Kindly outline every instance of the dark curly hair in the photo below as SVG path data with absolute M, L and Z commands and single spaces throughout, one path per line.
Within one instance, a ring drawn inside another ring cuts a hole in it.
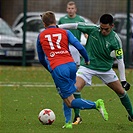
M 107 24 L 112 25 L 113 23 L 113 16 L 110 14 L 103 14 L 100 18 L 100 23 L 105 24 Z

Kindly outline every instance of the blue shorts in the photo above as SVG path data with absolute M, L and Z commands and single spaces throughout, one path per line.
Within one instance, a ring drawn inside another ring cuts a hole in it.
M 77 88 L 75 87 L 76 79 L 76 70 L 77 72 L 76 64 L 73 62 L 69 62 L 71 63 L 63 64 L 61 65 L 56 67 L 51 73 L 52 76 L 56 86 L 57 90 L 59 94 L 62 98 L 63 99 L 67 98 L 68 97 L 75 92 Z

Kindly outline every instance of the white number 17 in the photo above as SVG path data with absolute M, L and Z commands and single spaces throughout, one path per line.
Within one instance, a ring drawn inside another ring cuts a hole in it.
M 55 48 L 54 48 L 54 45 L 52 41 L 52 37 L 57 37 L 56 44 L 57 44 L 57 48 L 61 49 L 60 42 L 62 38 L 62 35 L 60 34 L 45 35 L 45 38 L 47 38 L 49 42 L 49 45 L 50 45 L 51 50 L 54 50 Z M 51 36 L 52 36 L 52 37 Z

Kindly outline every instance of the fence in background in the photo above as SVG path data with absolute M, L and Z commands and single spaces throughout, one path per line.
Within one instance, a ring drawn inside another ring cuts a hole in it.
M 0 1 L 0 15 L 2 19 L 3 19 L 12 27 L 14 22 L 19 14 L 23 12 L 25 12 L 27 15 L 27 12 L 43 12 L 49 10 L 51 10 L 55 12 L 66 13 L 66 5 L 69 0 L 54 0 L 56 1 L 50 0 L 23 0 L 19 1 L 15 0 L 3 0 L 5 1 Z M 79 14 L 85 17 L 91 19 L 96 24 L 100 16 L 104 13 L 109 13 L 113 14 L 118 13 L 123 13 L 128 14 L 128 12 L 129 12 L 133 13 L 133 0 L 89 0 L 72 0 L 76 2 L 78 11 L 77 10 L 77 14 Z M 35 43 L 33 37 L 27 37 L 27 34 L 26 36 L 21 34 L 22 37 L 24 38 L 23 43 L 23 57 L 21 61 L 18 62 L 21 62 L 23 66 L 24 64 L 25 66 L 26 62 L 31 62 L 36 63 L 37 61 L 38 63 L 37 58 L 34 60 L 27 60 L 25 49 L 26 49 L 25 43 L 25 39 L 28 39 Z M 129 25 L 131 24 L 129 23 L 128 22 L 127 31 L 129 32 L 126 36 L 126 38 L 129 40 L 126 40 L 126 51 L 133 50 L 133 41 L 131 40 L 130 39 L 131 35 L 129 35 L 130 31 Z M 133 54 L 130 58 L 129 56 L 131 55 L 127 54 L 126 54 L 125 58 L 126 58 L 125 62 L 127 67 L 132 66 L 133 66 Z M 20 34 L 20 31 L 15 31 L 16 33 L 19 32 Z M 25 19 L 24 18 L 26 24 L 27 23 Z M 131 58 L 131 60 L 129 60 L 127 59 Z M 24 26 L 24 30 L 26 29 Z M 129 41 L 129 45 L 128 43 Z

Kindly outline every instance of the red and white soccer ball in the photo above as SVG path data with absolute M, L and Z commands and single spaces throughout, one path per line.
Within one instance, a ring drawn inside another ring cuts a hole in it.
M 39 121 L 44 125 L 51 125 L 55 120 L 55 113 L 50 109 L 44 109 L 39 113 L 38 117 Z

